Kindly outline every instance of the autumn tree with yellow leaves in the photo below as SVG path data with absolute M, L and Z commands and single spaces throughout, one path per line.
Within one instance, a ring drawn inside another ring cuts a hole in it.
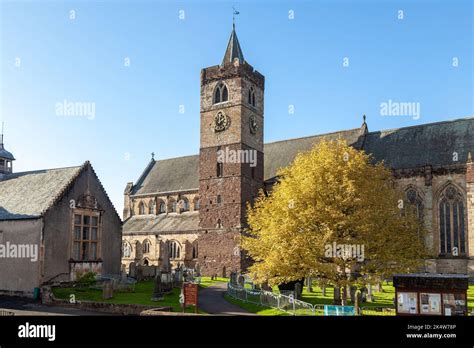
M 280 284 L 308 277 L 318 278 L 340 289 L 350 286 L 363 286 L 396 273 L 418 271 L 428 253 L 424 243 L 425 230 L 415 214 L 403 201 L 403 195 L 396 188 L 391 172 L 381 163 L 375 163 L 370 156 L 347 145 L 342 139 L 336 140 L 323 140 L 308 152 L 299 154 L 291 165 L 278 171 L 279 180 L 268 197 L 261 192 L 253 206 L 248 209 L 248 228 L 242 240 L 242 247 L 252 259 L 253 263 L 249 270 L 256 283 Z

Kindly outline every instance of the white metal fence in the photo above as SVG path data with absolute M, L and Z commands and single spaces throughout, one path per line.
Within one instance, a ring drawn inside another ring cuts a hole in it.
M 239 286 L 234 285 L 229 282 L 227 292 L 229 296 L 246 302 L 277 309 L 296 316 L 309 315 L 323 315 L 324 309 L 324 305 L 314 305 L 294 298 L 294 295 L 287 295 L 279 294 L 263 290 L 255 290 L 243 288 Z

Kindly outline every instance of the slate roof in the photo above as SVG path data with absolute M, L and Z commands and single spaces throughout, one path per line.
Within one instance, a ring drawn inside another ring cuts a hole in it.
M 10 220 L 30 218 L 38 218 L 50 207 L 61 194 L 66 187 L 78 176 L 84 166 L 78 166 L 65 168 L 41 170 L 15 173 L 4 175 L 0 182 L 0 220 Z
M 348 144 L 360 148 L 373 155 L 376 161 L 384 160 L 386 165 L 394 169 L 407 169 L 420 167 L 429 164 L 435 166 L 452 165 L 453 151 L 458 153 L 460 163 L 465 163 L 470 150 L 474 155 L 474 118 L 465 118 L 452 121 L 447 121 L 396 129 L 364 133 L 364 127 L 360 128 L 331 133 L 268 143 L 264 145 L 264 179 L 268 180 L 276 176 L 278 169 L 291 164 L 297 154 L 311 149 L 311 147 L 322 139 L 333 139 L 342 138 L 346 140 Z M 199 186 L 199 155 L 195 155 L 151 162 L 133 189 L 132 194 L 142 194 L 188 190 L 197 190 Z
M 141 194 L 161 192 L 167 192 L 187 190 L 197 190 L 199 186 L 199 159 L 198 155 L 193 155 L 168 159 L 157 161 L 152 160 L 140 178 L 134 186 L 132 190 L 132 194 Z
M 143 232 L 145 231 L 150 233 L 157 232 L 161 233 L 172 232 L 184 232 L 189 231 L 189 232 L 198 230 L 199 224 L 199 213 L 197 212 L 187 212 L 179 214 L 175 213 L 155 215 L 137 215 L 133 216 L 126 221 L 123 226 L 123 233 Z
M 406 169 L 417 168 L 428 164 L 434 166 L 443 166 L 456 164 L 453 160 L 453 152 L 458 152 L 459 163 L 466 163 L 469 150 L 474 155 L 474 118 L 465 118 L 451 121 L 446 121 L 409 127 L 368 133 L 365 139 L 363 148 L 367 153 L 371 153 L 377 161 L 384 160 L 385 164 L 390 167 L 396 169 Z
M 244 61 L 243 53 L 240 46 L 235 30 L 235 26 L 234 24 L 229 40 L 224 57 L 221 64 L 222 66 L 226 64 L 231 63 L 233 62 L 235 58 L 238 58 L 240 63 L 243 63 Z

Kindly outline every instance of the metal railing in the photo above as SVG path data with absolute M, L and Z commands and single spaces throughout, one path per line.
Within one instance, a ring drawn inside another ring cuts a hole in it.
M 0 316 L 14 316 L 15 314 L 16 313 L 6 310 L 0 310 Z
M 262 306 L 274 308 L 292 315 L 297 316 L 325 315 L 325 310 L 328 306 L 320 304 L 313 304 L 296 299 L 295 299 L 293 295 L 285 295 L 263 290 L 254 290 L 243 288 L 237 285 L 233 285 L 229 281 L 227 291 L 228 295 L 236 299 L 246 302 Z M 326 310 L 326 315 L 350 315 L 348 314 L 343 314 L 349 312 L 342 309 L 350 308 L 347 306 L 330 306 L 333 307 L 340 307 L 342 310 L 329 314 Z

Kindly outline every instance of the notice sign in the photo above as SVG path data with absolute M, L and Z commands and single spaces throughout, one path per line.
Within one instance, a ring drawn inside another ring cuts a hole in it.
M 190 283 L 184 283 L 183 286 L 184 301 L 183 306 L 183 310 L 184 312 L 184 308 L 188 305 L 194 305 L 196 309 L 196 314 L 197 312 L 198 300 L 198 284 Z

